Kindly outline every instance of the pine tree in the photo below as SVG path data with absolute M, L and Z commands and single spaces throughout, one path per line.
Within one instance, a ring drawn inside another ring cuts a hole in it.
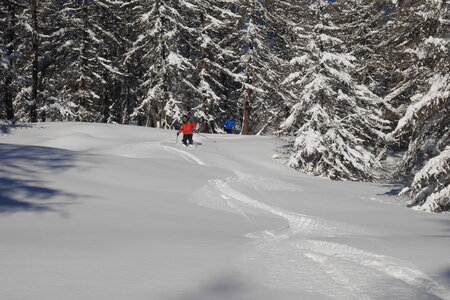
M 401 194 L 406 195 L 412 199 L 410 206 L 420 210 L 431 212 L 441 212 L 450 211 L 450 146 L 446 146 L 444 150 L 429 160 L 421 170 L 417 172 L 409 188 L 404 189 Z
M 358 66 L 353 75 L 358 82 L 366 86 L 377 95 L 384 98 L 398 86 L 403 84 L 398 82 L 399 75 L 396 70 L 397 67 L 393 58 L 395 51 L 395 47 L 386 47 L 386 39 L 387 33 L 392 25 L 392 21 L 394 10 L 394 6 L 388 1 L 356 0 L 344 0 L 339 3 L 340 9 L 339 16 L 342 20 L 341 30 L 342 30 L 341 38 L 346 45 L 348 49 L 356 58 L 358 62 Z M 382 102 L 383 108 L 387 117 L 391 119 L 391 115 L 395 109 L 388 103 Z
M 293 167 L 314 175 L 328 177 L 332 179 L 371 180 L 375 177 L 373 171 L 379 166 L 374 154 L 374 147 L 383 136 L 380 130 L 383 123 L 376 105 L 378 98 L 365 86 L 357 83 L 351 74 L 356 67 L 355 57 L 349 53 L 339 35 L 341 27 L 332 20 L 338 20 L 334 5 L 323 0 L 311 5 L 305 4 L 306 11 L 297 11 L 303 22 L 298 22 L 294 29 L 300 39 L 296 40 L 298 55 L 291 62 L 294 71 L 285 79 L 284 84 L 292 89 L 292 94 L 297 95 L 299 101 L 291 108 L 291 114 L 282 125 L 283 132 L 295 132 L 296 138 L 289 163 Z
M 191 46 L 193 51 L 191 55 L 194 59 L 194 64 L 196 65 L 195 92 L 196 105 L 192 108 L 191 113 L 201 122 L 200 131 L 204 132 L 215 131 L 218 127 L 217 120 L 223 119 L 223 104 L 225 100 L 229 82 L 232 81 L 232 72 L 227 64 L 231 57 L 230 53 L 227 49 L 223 47 L 224 41 L 231 30 L 237 16 L 228 8 L 229 2 L 221 0 L 204 0 L 202 1 L 196 1 L 196 15 L 197 22 L 193 21 L 196 32 L 194 33 L 195 41 Z
M 17 79 L 18 75 L 17 63 L 19 54 L 19 50 L 20 36 L 18 31 L 20 30 L 19 25 L 18 15 L 20 15 L 26 5 L 21 1 L 3 1 L 0 5 L 0 12 L 4 17 L 0 19 L 0 26 L 2 29 L 0 38 L 2 47 L 0 47 L 1 62 L 0 66 L 1 78 L 0 83 L 2 87 L 0 95 L 1 95 L 0 110 L 0 119 L 4 118 L 12 121 L 15 117 L 15 112 L 13 103 L 17 87 L 15 83 Z
M 15 114 L 16 118 L 23 122 L 36 122 L 46 117 L 40 109 L 44 104 L 44 77 L 46 69 L 49 65 L 47 60 L 46 53 L 47 40 L 50 33 L 53 30 L 47 22 L 47 18 L 50 13 L 51 2 L 47 0 L 38 1 L 33 0 L 28 2 L 15 1 L 16 8 L 21 9 L 21 14 L 14 14 L 17 18 L 15 24 L 11 24 L 10 32 L 15 36 L 18 42 L 15 46 L 16 48 L 16 53 L 14 61 L 15 67 L 16 80 L 12 82 L 15 92 L 8 95 L 8 98 L 13 97 Z
M 449 44 L 446 38 L 450 28 L 448 4 L 444 1 L 409 1 L 404 3 L 399 12 L 396 27 L 398 33 L 397 42 L 401 44 L 399 56 L 409 60 L 407 67 L 403 72 L 406 79 L 413 83 L 409 88 L 411 92 L 408 105 L 401 111 L 402 115 L 395 129 L 389 136 L 392 143 L 402 146 L 407 146 L 407 150 L 397 168 L 397 175 L 409 179 L 415 173 L 410 194 L 412 198 L 411 205 L 421 207 L 428 210 L 440 211 L 448 208 L 448 204 L 442 199 L 448 199 L 448 188 L 445 179 L 449 175 L 445 165 L 447 163 L 446 148 L 450 143 L 450 83 L 449 77 L 450 65 L 450 59 Z M 430 207 L 430 202 L 437 200 L 437 204 Z M 442 193 L 437 199 L 436 193 Z
M 181 115 L 188 112 L 195 106 L 194 97 L 196 90 L 193 76 L 195 68 L 189 56 L 192 52 L 191 44 L 195 39 L 195 29 L 191 27 L 189 16 L 195 14 L 196 5 L 188 1 L 176 0 L 163 1 L 159 0 L 153 1 L 141 0 L 137 9 L 140 15 L 138 24 L 140 33 L 132 48 L 127 55 L 128 59 L 137 60 L 142 65 L 144 72 L 139 88 L 143 91 L 144 95 L 134 114 L 140 123 L 153 127 L 170 127 L 175 120 L 181 119 Z
M 125 1 L 118 10 L 118 19 L 115 23 L 116 30 L 114 35 L 120 42 L 116 51 L 119 55 L 114 58 L 119 65 L 120 72 L 124 75 L 120 77 L 120 91 L 119 98 L 114 100 L 111 106 L 111 114 L 108 122 L 115 122 L 123 124 L 130 124 L 132 121 L 132 114 L 139 104 L 139 99 L 142 99 L 144 94 L 139 88 L 140 80 L 143 76 L 143 68 L 139 58 L 130 56 L 129 51 L 133 48 L 133 44 L 139 35 L 140 28 L 133 20 L 139 20 L 140 14 L 138 1 Z
M 242 129 L 241 134 L 247 135 L 252 131 L 259 131 L 276 117 L 281 103 L 284 103 L 284 96 L 280 84 L 283 77 L 282 69 L 284 54 L 277 47 L 277 39 L 281 38 L 278 31 L 274 28 L 281 25 L 273 22 L 280 19 L 276 17 L 278 11 L 273 9 L 270 1 L 264 2 L 253 0 L 235 1 L 233 9 L 240 18 L 236 25 L 237 30 L 228 36 L 226 47 L 234 52 L 235 58 L 233 72 L 235 74 L 234 79 L 241 86 L 240 91 L 237 95 L 239 105 L 242 109 Z
M 111 51 L 118 42 L 116 36 L 109 31 L 115 27 L 111 25 L 110 21 L 118 21 L 115 13 L 120 2 L 100 1 L 84 1 L 62 1 L 58 4 L 59 8 L 57 16 L 60 30 L 53 35 L 52 41 L 56 46 L 58 53 L 54 54 L 61 59 L 60 66 L 56 73 L 60 82 L 56 84 L 58 93 L 54 98 L 54 102 L 48 106 L 53 109 L 53 119 L 87 121 L 100 121 L 105 119 L 105 112 L 101 110 L 109 99 L 110 86 L 107 84 L 114 81 L 114 77 L 122 75 L 111 58 Z

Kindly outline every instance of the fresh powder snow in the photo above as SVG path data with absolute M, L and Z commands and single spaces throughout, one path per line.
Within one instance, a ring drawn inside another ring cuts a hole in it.
M 53 300 L 68 299 L 160 299 L 164 300 L 271 299 L 450 299 L 450 220 L 447 214 L 433 214 L 415 211 L 406 207 L 406 202 L 396 196 L 401 186 L 335 181 L 301 174 L 282 163 L 282 154 L 275 153 L 285 145 L 280 140 L 270 136 L 194 135 L 196 146 L 186 147 L 177 141 L 175 131 L 132 126 L 80 123 L 38 123 L 32 125 L 2 126 L 0 139 L 0 299 L 16 300 L 39 299 Z

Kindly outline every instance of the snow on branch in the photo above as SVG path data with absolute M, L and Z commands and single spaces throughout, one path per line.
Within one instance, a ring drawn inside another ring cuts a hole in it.
M 427 164 L 416 174 L 410 188 L 406 189 L 402 192 L 403 195 L 407 195 L 412 199 L 410 204 L 413 208 L 429 212 L 441 212 L 450 210 L 450 144 L 437 156 L 429 160 Z

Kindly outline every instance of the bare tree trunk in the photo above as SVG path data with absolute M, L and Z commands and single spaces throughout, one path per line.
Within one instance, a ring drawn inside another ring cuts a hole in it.
M 127 68 L 127 75 L 125 79 L 125 85 L 124 90 L 125 88 L 124 96 L 126 101 L 122 103 L 121 114 L 122 114 L 121 119 L 122 124 L 130 124 L 131 120 L 131 112 L 132 114 L 131 107 L 131 90 L 130 86 L 129 77 L 128 79 L 130 72 L 128 65 Z
M 13 103 L 12 97 L 13 98 L 11 91 L 12 77 L 11 75 L 7 75 L 7 77 L 5 81 L 4 98 L 3 100 L 4 102 L 6 113 L 6 118 L 9 120 L 15 119 L 13 118 L 15 117 Z
M 250 132 L 250 119 L 252 106 L 253 100 L 253 94 L 254 92 L 252 88 L 247 88 L 247 98 L 244 104 L 243 123 L 241 134 L 244 135 L 248 135 Z
M 37 114 L 38 94 L 38 78 L 39 72 L 38 68 L 39 56 L 38 50 L 39 51 L 38 26 L 38 0 L 32 0 L 32 25 L 33 29 L 32 46 L 33 57 L 32 66 L 32 83 L 31 100 L 31 104 L 29 110 L 29 114 L 30 122 L 38 122 Z
M 248 135 L 250 132 L 250 123 L 251 113 L 253 101 L 254 91 L 252 87 L 248 86 L 246 88 L 246 98 L 244 102 L 242 126 L 241 135 Z M 252 63 L 252 56 L 246 66 L 246 77 L 247 75 L 246 83 L 250 85 L 254 82 L 252 82 L 253 76 L 253 72 L 251 67 Z M 253 3 L 248 1 L 247 2 L 247 6 L 249 10 L 246 11 L 247 18 L 248 18 L 255 22 L 253 13 L 254 11 Z M 254 37 L 252 35 L 250 38 L 251 40 L 249 44 L 249 49 L 246 51 L 251 51 L 254 47 L 254 40 L 253 42 Z
M 110 115 L 110 97 L 108 92 L 104 87 L 103 91 L 102 107 L 102 113 L 101 122 L 104 123 L 108 123 L 108 122 Z
M 146 121 L 146 125 L 144 126 L 151 127 L 157 127 L 158 113 L 158 108 L 156 107 L 156 103 L 152 102 L 149 106 L 147 119 Z

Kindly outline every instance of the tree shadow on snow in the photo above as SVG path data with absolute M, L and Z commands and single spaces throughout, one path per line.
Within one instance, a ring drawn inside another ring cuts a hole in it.
M 403 188 L 393 188 L 388 191 L 380 195 L 394 196 L 398 196 L 400 192 L 401 192 Z
M 46 174 L 60 172 L 75 167 L 75 153 L 67 150 L 46 147 L 6 144 L 0 143 L 0 213 L 9 213 L 23 211 L 54 211 L 56 207 L 66 203 L 49 203 L 49 201 L 59 196 L 72 199 L 76 198 L 76 195 L 67 193 L 61 190 L 47 187 L 48 183 L 44 179 Z
M 295 292 L 275 290 L 272 291 L 264 287 L 254 283 L 237 274 L 228 273 L 226 274 L 220 274 L 203 285 L 192 291 L 184 292 L 182 296 L 174 297 L 168 297 L 167 300 L 227 300 L 231 299 L 236 300 L 263 299 L 284 299 L 288 300 L 295 299 L 319 299 L 316 294 L 310 297 L 301 295 L 300 296 Z M 308 295 L 305 292 L 304 295 Z
M 450 289 L 450 267 L 445 271 L 443 273 L 444 280 L 448 288 L 449 287 Z
M 381 187 L 388 189 L 385 193 L 380 193 L 376 195 L 383 196 L 399 196 L 399 194 L 405 186 L 405 185 L 399 182 L 394 182 L 392 183 L 386 184 L 382 184 Z
M 238 296 L 240 294 L 245 290 L 246 284 L 239 278 L 230 274 L 223 274 L 215 278 L 194 289 L 189 291 L 185 291 L 182 295 L 177 296 L 165 297 L 165 299 L 170 300 L 212 300 L 239 299 Z
M 442 235 L 442 236 L 447 237 L 449 237 L 450 229 L 450 220 L 437 219 L 431 218 L 433 219 L 427 219 L 425 220 L 429 222 L 440 223 L 438 224 L 442 225 L 441 231 L 446 233 L 446 235 Z M 445 216 L 445 213 L 444 214 Z
M 34 126 L 30 124 L 20 124 L 16 125 L 4 124 L 0 124 L 0 134 L 4 135 L 9 134 L 11 134 L 12 130 L 12 129 L 21 128 L 30 128 Z

